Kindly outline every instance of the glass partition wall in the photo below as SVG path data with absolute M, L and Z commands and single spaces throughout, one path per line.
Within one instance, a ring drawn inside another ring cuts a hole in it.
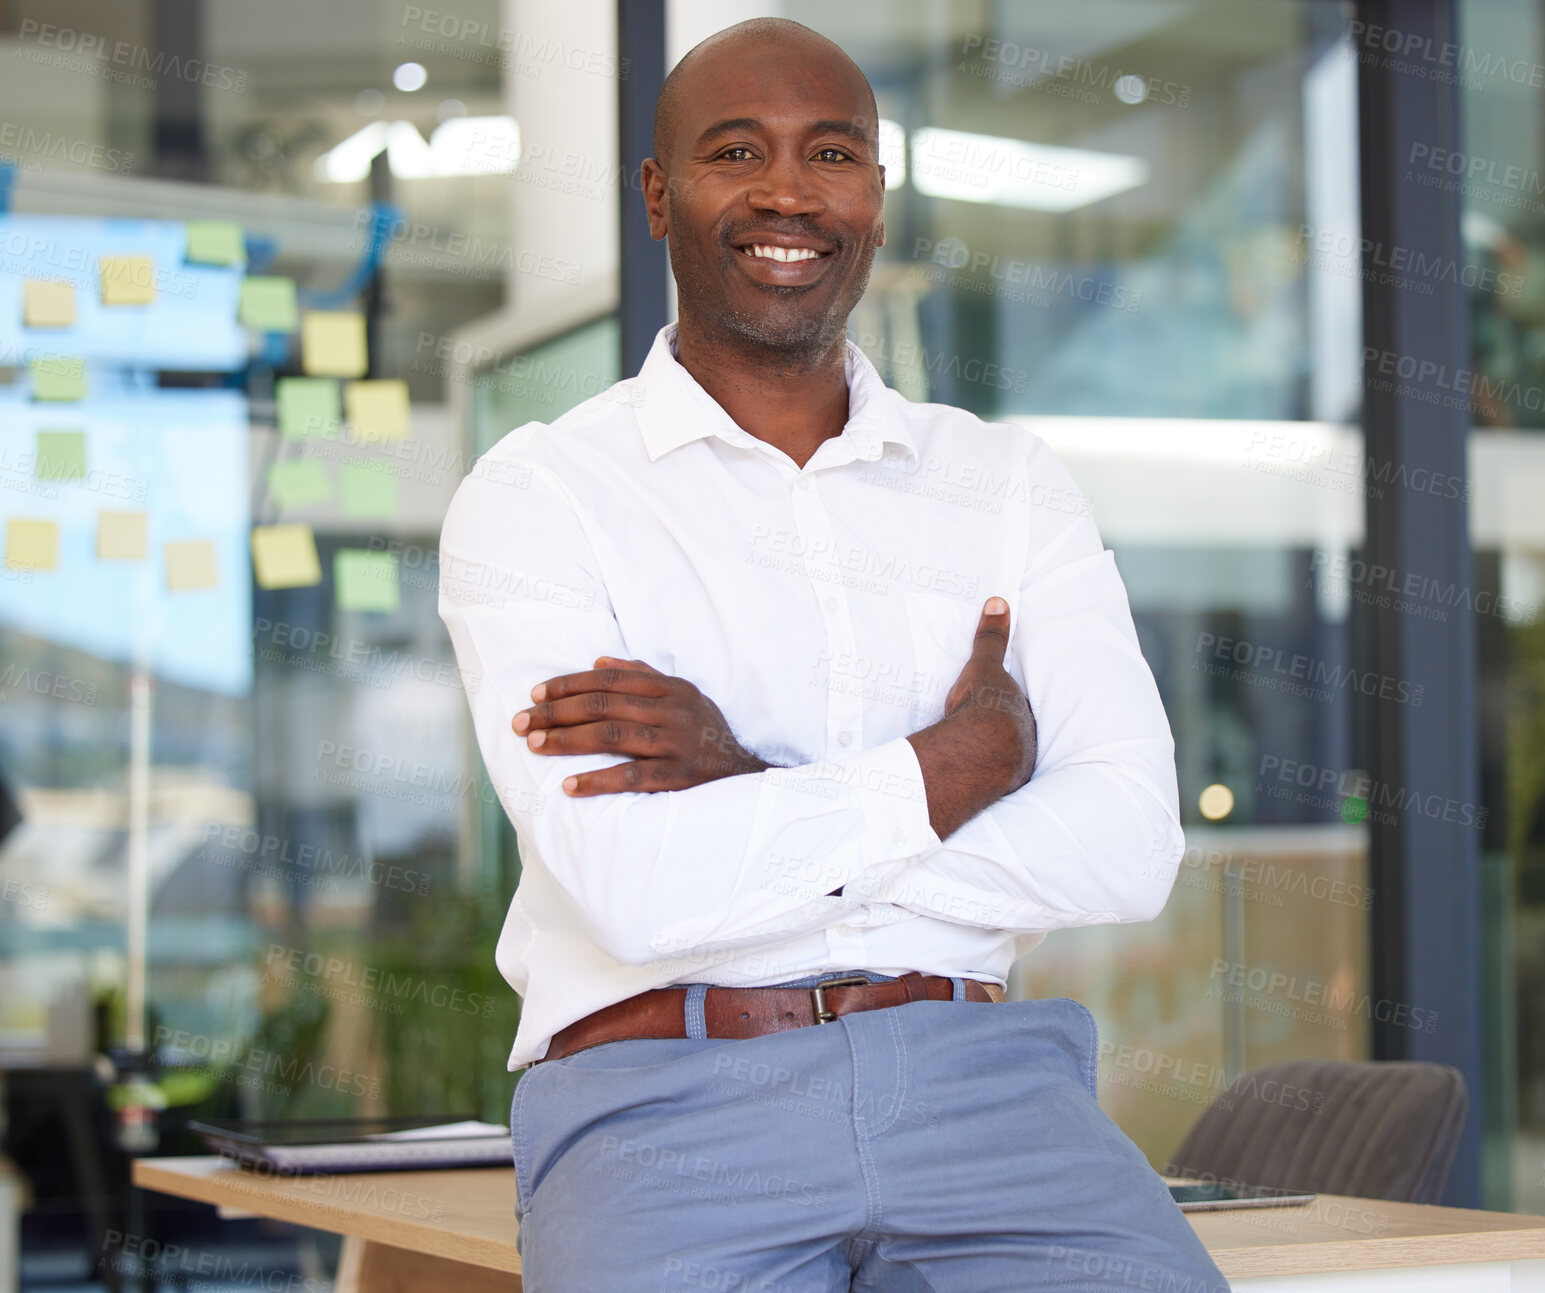
M 1460 0 L 1460 46 L 1449 56 L 1460 98 L 1462 135 L 1456 148 L 1419 150 L 1408 159 L 1419 182 L 1448 184 L 1461 194 L 1464 242 L 1476 268 L 1465 280 L 1470 302 L 1471 364 L 1424 383 L 1424 396 L 1460 397 L 1471 409 L 1470 461 L 1475 487 L 1470 527 L 1475 551 L 1481 802 L 1490 806 L 1482 851 L 1486 939 L 1484 1019 L 1488 1038 L 1489 1098 L 1495 1108 L 1487 1164 L 1487 1195 L 1528 1213 L 1545 1213 L 1545 897 L 1545 630 L 1538 613 L 1545 594 L 1545 321 L 1545 149 L 1541 113 L 1545 103 L 1545 6 L 1532 0 Z
M 1459 818 L 1483 840 L 1488 1062 L 1488 1206 L 1545 1211 L 1545 1060 L 1535 1039 L 1542 995 L 1541 764 L 1545 482 L 1540 118 L 1545 8 L 1538 0 L 1461 0 L 1462 44 L 1409 70 L 1462 76 L 1464 255 L 1453 263 L 1367 242 L 1358 212 L 1359 74 L 1386 54 L 1352 5 L 1330 0 L 1092 0 L 1058 5 L 935 0 L 743 5 L 670 2 L 671 59 L 718 26 L 777 9 L 849 49 L 875 86 L 884 125 L 888 237 L 851 333 L 898 390 L 1034 430 L 1066 460 L 1117 561 L 1175 733 L 1187 853 L 1144 861 L 1177 877 L 1171 904 L 1153 924 L 1057 933 L 1014 969 L 1014 995 L 1073 995 L 1102 1026 L 1101 1101 L 1158 1166 L 1229 1079 L 1279 1058 L 1371 1056 L 1384 1002 L 1372 989 L 1370 825 Z M 215 74 L 197 93 L 191 133 L 164 129 L 176 73 L 114 76 L 111 50 L 168 52 L 149 5 L 65 19 L 24 0 L 0 11 L 0 219 L 240 220 L 250 273 L 294 278 L 304 306 L 369 314 L 371 375 L 408 382 L 412 432 L 389 448 L 285 436 L 274 388 L 301 360 L 251 331 L 237 369 L 150 365 L 100 386 L 77 417 L 39 416 L 23 351 L 0 349 L 0 522 L 50 517 L 61 526 L 57 567 L 0 566 L 0 821 L 21 820 L 0 842 L 0 1056 L 86 1070 L 95 1045 L 122 1046 L 137 999 L 164 1098 L 161 1147 L 195 1149 L 179 1128 L 195 1114 L 472 1111 L 501 1118 L 509 1091 L 503 1063 L 519 1005 L 493 969 L 492 947 L 520 862 L 469 737 L 465 701 L 435 608 L 437 527 L 452 489 L 477 455 L 519 422 L 550 418 L 617 378 L 616 151 L 603 128 L 629 55 L 610 44 L 608 6 L 466 0 L 438 9 L 362 2 L 348 10 L 205 0 L 193 40 Z M 1365 509 L 1391 492 L 1435 486 L 1362 451 L 1363 381 L 1407 381 L 1367 361 L 1360 320 L 1370 275 L 1418 298 L 1457 275 L 1468 294 L 1474 354 L 1410 398 L 1461 398 L 1469 408 L 1474 587 L 1455 589 L 1363 559 Z M 1369 694 L 1421 706 L 1423 678 L 1369 670 L 1354 638 L 1359 609 L 1393 599 L 1413 618 L 1477 615 L 1481 787 L 1478 802 L 1433 805 L 1371 776 L 1354 715 Z M 100 511 L 148 511 L 157 541 L 210 540 L 216 585 L 177 587 L 164 567 L 93 569 Z M 321 577 L 305 586 L 266 588 L 251 577 L 250 530 L 279 522 L 312 527 Z M 394 604 L 339 596 L 338 558 L 355 549 L 395 562 Z M 914 486 L 967 507 L 996 507 L 995 485 L 930 462 Z M 41 1182 L 36 1239 L 81 1193 L 62 1166 Z M 15 1121 L 7 1152 L 47 1160 L 58 1123 Z M 1455 175 L 1455 161 L 1415 141 L 1410 182 Z M 332 496 L 306 498 L 296 460 L 319 462 Z M 130 872 L 144 876 L 144 927 L 127 920 Z M 361 485 L 365 471 L 396 476 L 394 501 Z M 581 71 L 536 61 L 543 50 L 577 50 Z M 27 277 L 7 236 L 0 275 Z M 1415 1002 L 1400 1027 L 1440 1028 Z
M 880 4 L 792 5 L 784 12 L 839 41 L 874 83 L 889 143 L 886 244 L 850 332 L 893 384 L 913 398 L 949 402 L 1041 434 L 1069 465 L 1116 558 L 1175 733 L 1187 853 L 1146 863 L 1177 875 L 1168 909 L 1150 925 L 1059 932 L 1016 966 L 1016 994 L 1080 998 L 1101 1024 L 1101 1103 L 1161 1166 L 1202 1108 L 1241 1072 L 1286 1057 L 1368 1057 L 1366 787 L 1353 741 L 1347 574 L 1362 531 L 1356 172 L 1356 74 L 1342 5 L 1260 0 L 1178 4 Z M 994 507 L 992 483 L 957 478 L 946 463 L 925 463 L 917 487 L 971 506 Z

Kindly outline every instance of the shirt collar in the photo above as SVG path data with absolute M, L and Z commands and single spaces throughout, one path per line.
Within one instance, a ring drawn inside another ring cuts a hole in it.
M 636 412 L 651 462 L 689 442 L 715 434 L 731 444 L 772 448 L 740 428 L 679 362 L 675 355 L 677 324 L 670 324 L 659 331 L 638 376 L 645 390 Z M 887 442 L 899 445 L 913 461 L 918 452 L 904 411 L 890 407 L 890 400 L 900 398 L 885 385 L 871 361 L 849 340 L 844 355 L 849 394 L 849 418 L 839 438 L 851 442 L 854 459 L 879 459 Z

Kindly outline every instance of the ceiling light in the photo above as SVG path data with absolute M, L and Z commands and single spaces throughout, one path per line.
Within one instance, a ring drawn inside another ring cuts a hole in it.
M 1147 84 L 1142 77 L 1132 74 L 1119 76 L 1113 83 L 1112 90 L 1118 100 L 1129 105 L 1138 105 L 1147 98 Z
M 372 159 L 386 146 L 388 128 L 386 123 L 378 121 L 369 124 L 320 156 L 315 163 L 315 178 L 327 182 L 355 182 L 365 179 L 369 174 Z
M 912 133 L 911 180 L 919 191 L 929 196 L 1046 211 L 1061 212 L 1085 206 L 1146 183 L 1151 172 L 1148 163 L 1141 158 L 938 128 L 923 128 Z
M 427 82 L 427 71 L 420 63 L 408 62 L 397 67 L 393 74 L 393 84 L 399 90 L 406 92 L 413 92 L 422 88 Z
M 1198 806 L 1202 816 L 1208 820 L 1221 820 L 1230 815 L 1235 805 L 1235 797 L 1227 785 L 1216 783 L 1205 788 L 1200 794 Z
M 452 117 L 441 123 L 427 142 L 410 121 L 373 122 L 317 158 L 313 172 L 323 182 L 359 182 L 369 175 L 372 159 L 384 150 L 393 177 L 411 179 L 513 173 L 520 161 L 520 136 L 516 122 L 508 116 Z

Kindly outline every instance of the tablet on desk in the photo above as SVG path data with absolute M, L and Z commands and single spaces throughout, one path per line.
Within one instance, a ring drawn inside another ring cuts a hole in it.
M 1318 1196 L 1314 1193 L 1264 1187 L 1231 1186 L 1221 1183 L 1182 1183 L 1168 1185 L 1172 1196 L 1182 1211 L 1192 1211 L 1289 1206 L 1307 1204 Z
M 448 1121 L 443 1116 L 296 1120 L 267 1120 L 191 1121 L 188 1128 L 199 1133 L 212 1150 L 253 1167 L 272 1169 L 284 1174 L 507 1166 L 510 1162 L 509 1128 L 466 1118 Z

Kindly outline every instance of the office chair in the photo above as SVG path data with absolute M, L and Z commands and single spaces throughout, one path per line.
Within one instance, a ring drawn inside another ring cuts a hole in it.
M 1433 1063 L 1300 1060 L 1269 1065 L 1239 1078 L 1204 1111 L 1174 1155 L 1164 1174 L 1396 1201 L 1437 1203 L 1450 1168 L 1468 1107 L 1464 1078 L 1457 1069 Z

